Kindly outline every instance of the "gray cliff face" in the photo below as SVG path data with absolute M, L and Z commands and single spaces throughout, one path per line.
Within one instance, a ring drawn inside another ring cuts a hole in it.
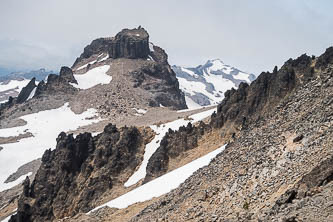
M 116 59 L 119 58 L 140 59 L 138 58 L 144 59 L 148 58 L 149 52 L 149 35 L 144 28 L 140 27 L 136 29 L 124 29 L 120 32 L 114 37 L 100 38 L 92 41 L 92 43 L 84 48 L 84 52 L 78 57 L 73 65 L 73 67 L 78 63 L 84 59 L 90 58 L 93 55 L 104 53 L 108 53 L 110 58 Z
M 128 30 L 130 29 L 125 29 L 118 33 L 112 40 L 110 46 L 108 50 L 109 54 L 110 57 L 115 59 L 118 58 L 124 58 L 135 59 L 140 58 L 144 59 L 148 58 L 149 52 L 149 36 L 147 32 L 142 28 L 137 28 L 139 29 Z

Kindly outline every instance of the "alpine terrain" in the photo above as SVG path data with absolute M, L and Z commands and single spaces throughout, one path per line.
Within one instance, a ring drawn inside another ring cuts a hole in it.
M 0 76 L 0 103 L 3 103 L 8 101 L 9 97 L 17 97 L 20 92 L 22 89 L 24 87 L 29 83 L 30 79 L 34 78 L 38 81 L 44 80 L 49 74 L 53 73 L 53 71 L 48 71 L 44 69 L 39 69 L 41 70 L 37 70 L 28 72 L 13 72 L 7 75 Z
M 212 60 L 208 60 L 204 65 L 200 65 L 194 68 L 188 68 L 177 66 L 172 67 L 176 74 L 180 85 L 180 89 L 185 93 L 185 97 L 188 107 L 193 108 L 203 106 L 214 105 L 218 104 L 223 100 L 225 92 L 233 88 L 237 88 L 241 82 L 250 83 L 255 79 L 254 75 L 243 72 L 231 66 L 225 64 L 219 59 Z
M 0 106 L 0 220 L 13 222 L 52 221 L 230 221 L 333 221 L 333 47 L 329 48 L 321 55 L 317 57 L 304 54 L 295 59 L 288 59 L 281 68 L 276 67 L 270 72 L 263 72 L 257 77 L 227 65 L 219 60 L 209 60 L 206 64 L 195 68 L 171 67 L 168 62 L 168 56 L 162 48 L 150 42 L 148 32 L 140 26 L 134 29 L 124 29 L 113 37 L 98 38 L 87 45 L 71 67 L 62 67 L 59 74 L 50 74 L 45 81 L 32 78 L 20 91 L 17 97 L 12 97 Z

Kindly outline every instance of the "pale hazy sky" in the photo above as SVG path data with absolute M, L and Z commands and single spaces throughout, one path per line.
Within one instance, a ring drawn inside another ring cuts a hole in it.
M 252 73 L 258 74 L 262 71 L 272 70 L 275 65 L 281 66 L 290 56 L 294 58 L 304 53 L 318 55 L 322 53 L 326 48 L 333 45 L 333 1 L 329 0 L 203 0 L 170 0 L 166 1 L 152 0 L 144 1 L 74 0 L 0 0 L 0 67 L 20 69 L 36 69 L 42 67 L 56 70 L 63 65 L 71 66 L 75 59 L 83 51 L 83 47 L 97 37 L 113 36 L 123 28 L 133 28 L 141 25 L 149 32 L 151 41 L 165 49 L 169 56 L 170 64 L 189 66 L 196 66 L 212 58 L 219 58 L 226 63 Z

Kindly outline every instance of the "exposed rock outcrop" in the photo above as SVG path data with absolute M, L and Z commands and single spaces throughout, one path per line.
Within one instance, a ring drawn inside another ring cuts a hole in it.
M 144 29 L 140 27 L 138 29 L 134 29 L 130 30 L 129 29 L 125 29 L 118 33 L 112 41 L 110 45 L 110 47 L 108 51 L 110 57 L 115 59 L 118 58 L 124 58 L 135 59 L 139 58 L 146 59 L 148 58 L 149 50 L 149 36 L 145 29 Z
M 201 121 L 197 127 L 195 127 L 190 123 L 186 126 L 180 127 L 178 131 L 174 131 L 170 129 L 166 134 L 162 140 L 160 146 L 152 156 L 149 160 L 147 167 L 147 173 L 144 182 L 147 182 L 166 173 L 168 169 L 169 158 L 175 158 L 186 151 L 194 148 L 198 146 L 198 141 L 204 133 L 206 133 L 212 129 L 208 125 Z
M 83 60 L 89 58 L 93 55 L 98 55 L 102 53 L 108 53 L 111 58 L 115 59 L 120 58 L 139 59 L 139 58 L 143 59 L 147 59 L 149 54 L 149 35 L 144 28 L 139 27 L 135 29 L 124 29 L 120 32 L 114 37 L 104 38 L 100 38 L 93 40 L 91 44 L 85 47 L 83 52 L 73 65 L 74 66 Z
M 79 212 L 86 212 L 92 209 L 95 205 L 97 199 L 101 197 L 103 193 L 111 189 L 115 184 L 119 183 L 117 177 L 126 170 L 134 171 L 135 168 L 141 160 L 142 156 L 144 139 L 138 129 L 134 127 L 124 127 L 118 130 L 114 125 L 110 124 L 105 127 L 104 132 L 93 138 L 90 133 L 79 134 L 75 139 L 72 134 L 68 135 L 61 133 L 57 139 L 57 146 L 55 150 L 46 150 L 42 158 L 42 164 L 31 184 L 29 180 L 24 181 L 24 190 L 19 201 L 17 214 L 12 217 L 10 221 L 51 221 L 57 218 L 62 218 L 66 216 L 72 216 Z
M 301 85 L 305 84 L 313 75 L 314 71 L 311 65 L 313 61 L 312 58 L 306 55 L 303 55 L 295 60 L 290 59 L 278 70 L 275 68 L 273 73 L 265 72 L 260 75 L 250 86 L 245 83 L 241 83 L 238 90 L 231 89 L 225 93 L 225 98 L 219 106 L 218 105 L 217 113 L 212 115 L 211 121 L 212 127 L 221 128 L 227 122 L 233 122 L 237 126 L 244 125 L 251 119 L 255 121 L 262 117 L 264 113 L 269 113 L 272 108 L 273 108 L 296 88 Z
M 26 85 L 28 86 L 23 87 L 23 88 L 19 94 L 16 100 L 17 103 L 22 103 L 26 101 L 29 97 L 36 86 L 35 81 L 37 79 L 33 78 L 32 78 L 30 82 Z
M 47 82 L 41 81 L 38 85 L 36 91 L 35 96 L 42 96 L 60 94 L 69 94 L 74 93 L 78 90 L 69 83 L 74 83 L 78 84 L 74 77 L 73 73 L 71 69 L 67 67 L 62 67 L 59 75 L 54 74 L 50 74 L 48 77 Z
M 238 129 L 242 129 L 252 122 L 254 123 L 270 112 L 281 101 L 290 94 L 296 88 L 301 86 L 310 81 L 314 74 L 314 70 L 312 66 L 314 59 L 306 55 L 303 55 L 295 60 L 289 59 L 279 71 L 276 67 L 272 73 L 264 72 L 249 86 L 246 82 L 241 82 L 237 90 L 233 89 L 229 90 L 225 93 L 225 98 L 219 106 L 218 104 L 217 113 L 213 114 L 209 125 L 202 123 L 197 127 L 191 127 L 191 130 L 180 130 L 166 135 L 161 146 L 158 150 L 152 157 L 149 162 L 147 169 L 147 176 L 146 181 L 164 174 L 168 168 L 169 158 L 175 158 L 174 152 L 178 153 L 183 152 L 188 148 L 186 142 L 187 140 L 192 142 L 191 148 L 196 147 L 197 138 L 204 134 L 202 129 L 209 128 L 213 128 L 221 130 L 221 137 L 231 135 L 233 138 Z M 186 144 L 185 146 L 179 144 Z
M 218 129 L 222 129 L 222 135 L 231 134 L 235 133 L 235 130 L 246 126 L 251 121 L 255 122 L 277 105 L 285 97 L 292 92 L 295 87 L 304 84 L 304 81 L 308 81 L 313 74 L 313 69 L 311 66 L 312 58 L 305 55 L 303 55 L 295 60 L 289 59 L 280 70 L 275 69 L 274 73 L 263 73 L 249 86 L 247 83 L 241 82 L 237 90 L 233 89 L 229 90 L 225 93 L 225 98 L 219 106 L 218 104 L 217 113 L 212 114 L 210 124 L 206 126 L 203 122 L 197 127 L 190 128 L 191 130 L 181 130 L 167 134 L 158 150 L 152 157 L 148 164 L 146 181 L 164 174 L 167 170 L 168 162 L 169 158 L 174 158 L 173 152 L 181 152 L 187 149 L 187 145 L 183 147 L 184 141 L 192 141 L 191 149 L 195 147 L 198 136 L 202 135 L 202 129 L 211 127 Z
M 224 129 L 234 124 L 238 130 L 233 136 L 223 153 L 217 156 L 210 165 L 201 169 L 188 179 L 181 186 L 147 207 L 130 221 L 152 221 L 158 218 L 167 221 L 217 221 L 221 220 L 230 221 L 329 221 L 333 220 L 332 201 L 332 182 L 333 108 L 333 64 L 329 48 L 323 55 L 317 58 L 311 58 L 304 55 L 295 60 L 289 60 L 280 70 L 274 69 L 274 73 L 263 73 L 250 86 L 244 85 L 236 91 L 230 91 L 219 108 L 218 113 L 213 115 L 211 123 L 213 130 Z

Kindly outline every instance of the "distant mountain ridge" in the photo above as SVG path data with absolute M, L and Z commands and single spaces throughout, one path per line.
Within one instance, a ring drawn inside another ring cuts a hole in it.
M 12 72 L 9 74 L 5 74 L 7 75 L 0 76 L 0 80 L 1 82 L 11 80 L 29 79 L 29 80 L 35 77 L 37 81 L 39 81 L 43 80 L 50 74 L 54 74 L 55 72 L 51 70 L 46 70 L 45 68 L 41 68 L 37 70 L 26 71 Z M 1 72 L 1 68 L 0 70 Z
M 204 65 L 200 65 L 194 68 L 187 68 L 179 66 L 173 66 L 172 68 L 175 72 L 179 81 L 181 90 L 185 93 L 187 105 L 191 107 L 212 105 L 220 103 L 224 97 L 224 93 L 228 90 L 232 88 L 237 88 L 240 83 L 243 82 L 250 83 L 256 78 L 255 75 L 244 72 L 238 69 L 226 64 L 220 59 L 214 59 L 212 60 L 208 60 Z
M 2 103 L 6 102 L 9 98 L 10 97 L 14 97 L 18 96 L 21 90 L 29 83 L 31 79 L 35 78 L 36 81 L 39 82 L 46 79 L 48 75 L 53 73 L 55 72 L 51 71 L 42 68 L 38 70 L 34 70 L 26 72 L 22 71 L 18 72 L 13 72 L 9 74 L 1 76 L 0 77 L 0 103 Z M 1 67 L 0 70 L 1 72 Z

